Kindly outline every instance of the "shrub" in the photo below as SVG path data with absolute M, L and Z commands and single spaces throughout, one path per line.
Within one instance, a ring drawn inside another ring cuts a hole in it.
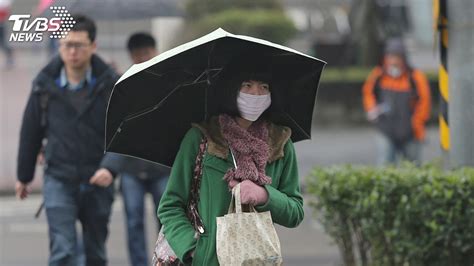
M 255 10 L 239 9 L 231 9 L 208 15 L 201 19 L 195 21 L 191 21 L 188 25 L 187 30 L 184 34 L 186 39 L 192 39 L 208 33 L 220 27 L 234 34 L 242 34 L 264 39 L 281 44 L 283 44 L 291 38 L 296 33 L 296 29 L 290 19 L 286 17 L 283 12 L 276 10 L 271 10 L 259 9 Z
M 345 265 L 473 265 L 474 261 L 474 169 L 468 168 L 446 171 L 432 165 L 417 167 L 411 164 L 406 164 L 399 168 L 390 167 L 380 168 L 357 166 L 337 166 L 325 168 L 315 168 L 307 178 L 308 191 L 312 196 L 311 206 L 315 209 L 316 216 L 328 233 L 339 247 Z
M 217 13 L 226 10 L 235 8 L 240 9 L 262 9 L 283 10 L 280 1 L 276 0 L 257 0 L 259 1 L 251 0 L 224 0 L 226 1 L 218 0 L 188 0 L 186 3 L 186 11 L 188 18 L 193 19 L 197 19 L 206 16 L 210 14 Z

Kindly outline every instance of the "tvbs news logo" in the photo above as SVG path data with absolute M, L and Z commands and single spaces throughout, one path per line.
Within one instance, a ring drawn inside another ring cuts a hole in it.
M 9 16 L 9 21 L 13 21 L 13 25 L 12 32 L 9 39 L 10 42 L 42 42 L 44 33 L 49 33 L 49 38 L 54 39 L 58 39 L 65 38 L 76 22 L 64 6 L 51 6 L 50 8 L 54 16 L 53 18 L 37 17 L 33 19 L 31 15 L 27 14 L 17 14 Z

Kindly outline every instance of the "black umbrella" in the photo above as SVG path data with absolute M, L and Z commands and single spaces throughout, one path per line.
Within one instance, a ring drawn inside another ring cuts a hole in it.
M 277 108 L 271 117 L 274 122 L 290 127 L 293 133 L 291 138 L 294 142 L 310 138 L 312 118 L 318 84 L 325 62 L 286 47 L 251 37 L 231 34 L 219 28 L 210 34 L 163 53 L 148 61 L 131 67 L 120 79 L 115 86 L 110 99 L 107 113 L 106 134 L 106 151 L 130 155 L 162 164 L 167 166 L 171 166 L 178 150 L 182 138 L 193 122 L 199 122 L 217 113 L 216 107 L 222 90 L 215 82 L 226 72 L 225 66 L 250 54 L 257 54 L 268 59 L 271 66 L 272 78 L 271 84 L 272 98 L 278 99 Z

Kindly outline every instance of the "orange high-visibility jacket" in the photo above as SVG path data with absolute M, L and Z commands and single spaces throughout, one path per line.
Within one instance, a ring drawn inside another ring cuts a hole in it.
M 425 75 L 420 70 L 411 70 L 413 73 L 405 72 L 400 78 L 394 78 L 387 75 L 383 72 L 382 67 L 378 66 L 372 70 L 363 86 L 363 103 L 365 111 L 368 112 L 378 105 L 377 99 L 375 91 L 375 87 L 378 83 L 378 89 L 385 90 L 391 90 L 394 92 L 398 92 L 405 93 L 413 89 L 411 87 L 410 74 L 415 86 L 417 96 L 415 102 L 410 106 L 412 112 L 411 123 L 415 139 L 422 140 L 425 138 L 425 124 L 430 117 L 431 107 L 431 97 L 429 84 Z M 392 93 L 392 95 L 396 95 L 396 93 Z

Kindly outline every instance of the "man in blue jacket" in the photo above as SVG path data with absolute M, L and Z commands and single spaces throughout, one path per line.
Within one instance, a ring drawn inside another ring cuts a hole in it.
M 20 199 L 25 199 L 30 191 L 29 184 L 34 176 L 37 155 L 43 144 L 45 160 L 43 194 L 49 230 L 50 250 L 49 265 L 74 265 L 76 258 L 76 219 L 82 223 L 83 239 L 87 265 L 107 265 L 105 244 L 108 233 L 108 226 L 114 194 L 112 165 L 101 164 L 104 158 L 105 115 L 109 96 L 118 77 L 116 73 L 96 55 L 96 27 L 93 21 L 83 15 L 72 16 L 76 22 L 67 36 L 60 40 L 59 55 L 43 68 L 33 82 L 33 88 L 28 100 L 21 127 L 18 161 L 16 193 Z

